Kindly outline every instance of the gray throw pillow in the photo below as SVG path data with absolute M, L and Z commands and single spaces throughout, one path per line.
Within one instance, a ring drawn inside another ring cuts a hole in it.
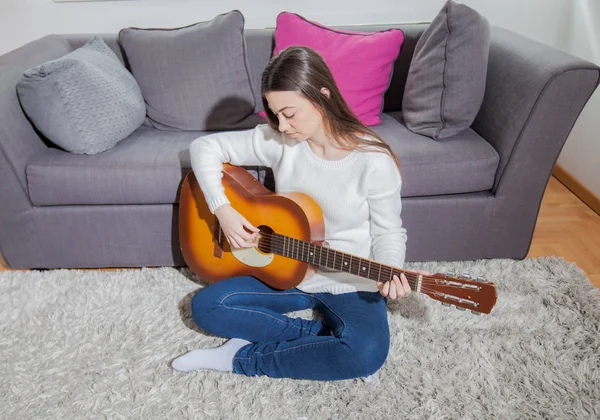
M 417 42 L 410 66 L 403 98 L 402 113 L 407 128 L 416 133 L 436 139 L 449 137 L 469 127 L 475 119 L 484 98 L 490 40 L 490 29 L 488 21 L 474 10 L 462 4 L 448 1 Z
M 92 37 L 86 44 L 58 59 L 50 61 L 25 71 L 17 85 L 17 93 L 24 111 L 39 131 L 55 144 L 72 153 L 79 154 L 96 154 L 111 148 L 118 142 L 129 135 L 143 123 L 145 116 L 145 106 L 140 89 L 135 80 L 114 53 L 100 37 Z
M 147 124 L 160 129 L 170 130 L 203 131 L 251 128 L 261 121 L 254 113 L 255 104 L 254 95 L 251 87 L 244 35 L 244 18 L 240 11 L 235 10 L 218 16 L 209 21 L 197 23 L 186 27 L 171 29 L 152 29 L 124 28 L 119 33 L 119 39 L 132 72 L 140 87 L 147 106 Z

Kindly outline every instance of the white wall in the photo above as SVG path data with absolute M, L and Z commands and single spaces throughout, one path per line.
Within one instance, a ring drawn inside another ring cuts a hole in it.
M 443 4 L 443 0 L 283 0 L 276 1 L 264 0 L 133 0 L 63 3 L 55 3 L 51 0 L 0 0 L 0 54 L 8 51 L 48 33 L 115 32 L 126 26 L 151 27 L 174 27 L 210 19 L 216 15 L 234 9 L 240 10 L 246 18 L 246 27 L 251 28 L 273 27 L 278 13 L 285 10 L 298 13 L 327 25 L 344 24 L 412 22 L 431 21 Z M 531 37 L 555 45 L 560 41 L 568 12 L 570 0 L 463 0 L 462 2 L 478 10 L 494 24 L 510 28 Z M 526 16 L 536 16 L 535 21 Z
M 442 6 L 444 0 L 282 0 L 278 1 L 262 0 L 131 0 L 71 3 L 55 3 L 51 0 L 0 0 L 0 55 L 48 33 L 73 33 L 116 32 L 126 26 L 149 27 L 175 27 L 210 19 L 218 14 L 237 8 L 245 15 L 247 28 L 273 27 L 278 13 L 284 10 L 298 13 L 327 25 L 411 22 L 430 22 Z M 500 26 L 598 63 L 600 35 L 600 2 L 593 0 L 457 0 L 478 10 L 494 25 Z M 596 133 L 600 131 L 600 100 L 598 91 L 577 123 L 559 160 L 560 164 L 579 179 L 585 185 L 600 196 L 600 165 L 595 164 L 600 154 L 600 143 Z
M 600 87 L 594 94 L 581 114 L 572 131 L 559 158 L 558 163 L 580 181 L 597 196 L 600 198 Z M 573 6 L 574 11 L 571 17 L 568 35 L 564 46 L 564 50 L 600 65 L 600 2 L 596 0 L 577 0 Z

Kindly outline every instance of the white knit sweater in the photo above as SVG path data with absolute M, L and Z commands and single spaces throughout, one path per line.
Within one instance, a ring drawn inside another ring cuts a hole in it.
M 219 206 L 228 203 L 221 180 L 223 163 L 228 162 L 234 165 L 264 165 L 272 168 L 277 192 L 301 192 L 307 194 L 319 205 L 324 217 L 325 237 L 331 248 L 400 268 L 404 265 L 407 235 L 401 220 L 401 177 L 393 159 L 389 155 L 380 152 L 355 150 L 340 160 L 326 160 L 316 156 L 306 141 L 298 142 L 264 124 L 247 131 L 222 132 L 195 139 L 190 146 L 190 153 L 192 168 L 212 212 Z M 326 268 L 320 268 L 314 275 L 300 284 L 297 288 L 308 293 L 326 292 L 336 294 L 360 291 L 378 292 L 375 281 L 344 272 L 334 272 Z

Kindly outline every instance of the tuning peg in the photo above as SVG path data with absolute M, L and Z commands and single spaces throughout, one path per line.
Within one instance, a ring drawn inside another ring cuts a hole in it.
M 483 283 L 487 283 L 488 282 L 484 277 L 478 276 L 477 275 L 476 280 Z
M 451 304 L 446 302 L 442 302 L 440 303 L 444 306 L 448 306 L 447 307 L 451 306 Z
M 466 308 L 458 306 L 455 306 L 455 308 L 459 310 L 464 311 L 466 310 Z
M 471 279 L 473 278 L 469 275 L 471 274 L 465 273 L 461 273 L 460 278 L 467 279 Z
M 481 312 L 476 312 L 478 311 L 471 310 L 472 313 L 476 315 L 481 315 Z
M 444 274 L 447 276 L 450 277 L 456 277 L 456 273 L 454 272 L 448 272 Z

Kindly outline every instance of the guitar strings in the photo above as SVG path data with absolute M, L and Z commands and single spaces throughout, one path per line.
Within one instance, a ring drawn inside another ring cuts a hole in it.
M 445 293 L 439 290 L 440 286 L 444 288 L 449 292 L 448 294 L 457 298 L 458 296 L 453 295 L 451 289 L 456 288 L 465 291 L 464 287 L 446 284 L 441 284 L 436 280 L 431 280 L 425 275 L 409 273 L 403 270 L 377 263 L 382 268 L 377 276 L 380 278 L 382 272 L 391 279 L 392 275 L 403 273 L 406 277 L 409 285 L 412 291 L 417 291 L 417 287 L 420 286 L 418 291 L 440 300 L 439 298 L 445 298 Z M 305 245 L 309 245 L 334 252 L 333 260 L 334 268 L 339 261 L 341 270 L 344 255 L 351 256 L 342 252 L 312 244 L 308 242 L 285 236 L 279 234 L 261 233 L 261 237 L 258 242 L 257 247 L 260 249 L 261 242 L 264 237 L 270 239 L 271 247 L 266 246 L 272 251 L 274 244 L 282 246 L 281 251 L 284 252 L 285 241 L 289 238 L 297 243 L 292 242 L 292 246 L 301 244 L 302 250 L 298 249 L 304 258 Z M 442 301 L 458 307 L 468 308 L 460 304 L 462 302 L 454 302 L 446 298 Z M 370 260 L 355 256 L 358 260 L 365 260 L 370 262 Z M 477 290 L 470 289 L 470 293 L 476 293 Z M 432 289 L 429 285 L 435 285 L 437 289 Z M 419 278 L 421 275 L 421 281 L 419 285 Z M 394 274 L 394 269 L 399 272 Z M 469 308 L 473 311 L 477 308 Z M 372 280 L 371 278 L 369 273 L 368 278 Z M 319 259 L 321 261 L 322 254 Z M 352 269 L 352 265 L 348 268 Z M 289 257 L 295 259 L 299 258 Z
M 342 252 L 331 249 L 308 243 L 308 242 L 299 240 L 291 237 L 292 241 L 298 241 L 300 244 L 287 244 L 291 248 L 298 248 L 298 245 L 302 246 L 302 252 L 299 248 L 297 253 L 293 249 L 291 254 L 302 254 L 304 257 L 304 244 L 322 248 L 329 252 L 334 252 L 333 260 L 331 262 L 335 267 L 339 262 L 340 268 L 340 272 L 343 261 L 343 255 L 338 255 Z M 286 237 L 279 234 L 261 233 L 261 236 L 270 238 L 271 245 L 278 245 L 282 246 L 282 253 L 286 243 Z M 376 263 L 382 267 L 378 276 L 380 279 L 383 272 L 390 279 L 393 274 L 393 269 L 380 263 Z M 411 281 L 416 282 L 418 275 L 412 275 L 409 273 L 404 273 L 410 283 Z M 359 261 L 364 259 L 360 257 L 352 256 Z M 352 264 L 351 266 L 348 268 L 352 268 Z
M 393 268 L 377 262 L 382 267 L 378 277 L 381 278 L 381 274 L 385 274 L 385 277 L 391 278 L 395 274 L 400 274 L 398 273 L 394 273 L 394 270 L 399 271 L 401 270 Z M 335 266 L 339 263 L 341 268 L 343 261 L 343 255 L 339 255 L 342 251 L 337 251 L 332 249 L 323 247 L 325 250 L 334 252 L 334 259 L 331 263 Z M 279 234 L 261 233 L 262 236 L 270 237 L 272 243 L 274 243 L 273 238 L 277 239 L 277 245 L 285 245 L 285 240 L 286 238 Z M 418 280 L 419 274 L 413 274 L 405 271 L 404 273 L 410 285 L 414 287 Z M 439 285 L 438 281 L 427 279 L 426 275 L 422 275 L 422 284 L 428 282 Z M 299 241 L 302 244 L 317 246 L 294 238 L 289 238 L 295 241 Z M 353 256 L 359 260 L 365 260 L 364 258 Z M 301 252 L 304 254 L 304 248 Z M 452 287 L 449 284 L 448 287 Z M 366 261 L 369 262 L 368 258 Z
M 439 287 L 456 288 L 463 289 L 463 287 L 455 285 L 440 284 L 438 280 L 433 280 L 426 275 L 415 274 L 379 263 L 378 264 L 382 267 L 378 275 L 381 279 L 381 274 L 385 274 L 384 278 L 390 278 L 395 274 L 401 274 L 393 271 L 402 271 L 411 287 L 415 287 L 419 280 L 419 276 L 421 276 L 421 289 L 423 290 L 424 286 L 428 284 L 435 285 Z M 285 247 L 287 237 L 275 233 L 261 232 L 261 239 L 266 238 L 270 239 L 271 245 L 279 245 Z M 337 251 L 329 248 L 326 248 L 293 238 L 289 238 L 290 240 L 299 242 L 300 246 L 309 245 L 322 248 L 335 253 L 333 262 L 334 266 L 339 263 L 341 268 L 343 261 L 343 256 L 341 251 Z M 353 256 L 360 260 L 366 260 L 364 258 Z M 302 251 L 298 250 L 300 252 L 304 255 L 304 247 Z M 293 242 L 290 247 L 294 247 Z M 295 247 L 299 247 L 297 243 Z M 259 246 L 261 241 L 259 239 Z

